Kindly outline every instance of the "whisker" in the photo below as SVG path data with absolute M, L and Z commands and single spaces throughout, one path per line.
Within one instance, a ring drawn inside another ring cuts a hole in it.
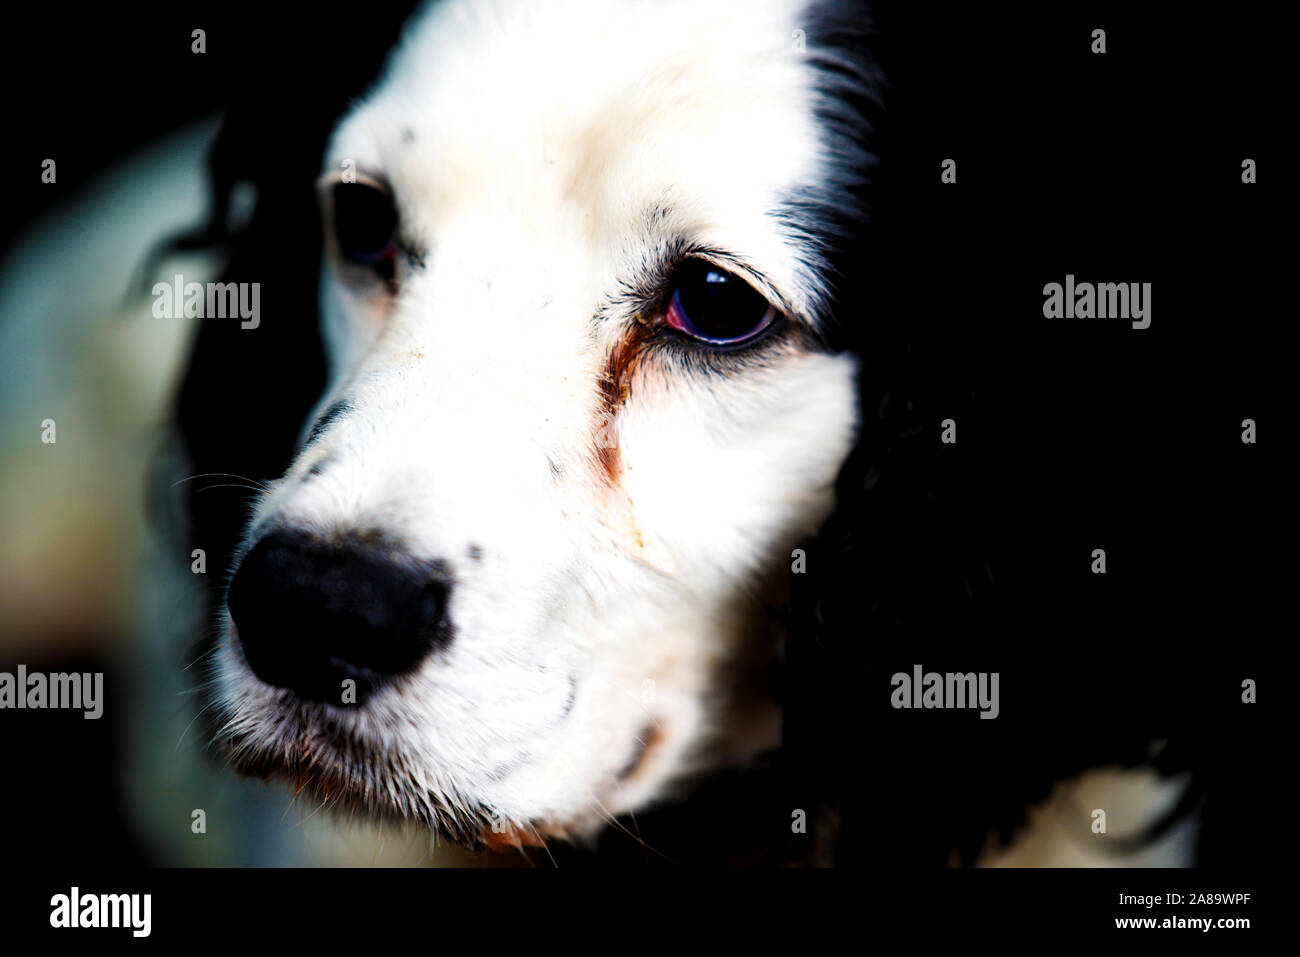
M 219 488 L 241 488 L 257 492 L 265 492 L 269 490 L 253 486 L 236 483 L 221 483 L 203 487 L 195 490 L 195 495 L 199 492 Z
M 620 821 L 614 815 L 598 798 L 592 798 L 593 802 L 607 823 L 621 831 L 641 846 L 643 850 L 652 852 L 670 863 L 677 864 L 670 857 L 648 844 L 639 833 L 633 833 Z M 616 780 L 614 786 L 619 787 Z
M 210 702 L 196 713 L 187 724 L 178 740 L 175 750 L 179 751 L 186 735 L 195 722 L 199 720 L 213 705 Z
M 271 491 L 271 487 L 266 483 L 250 477 L 235 473 L 210 472 L 192 475 L 181 479 L 173 483 L 170 487 L 174 489 L 177 485 L 203 478 L 219 477 L 230 478 L 235 478 L 252 484 L 262 491 Z

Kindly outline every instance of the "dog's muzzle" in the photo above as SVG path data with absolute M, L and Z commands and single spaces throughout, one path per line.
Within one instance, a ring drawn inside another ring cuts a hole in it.
M 341 705 L 361 704 L 382 685 L 417 668 L 433 651 L 448 644 L 452 634 L 447 612 L 452 583 L 442 562 L 416 559 L 395 545 L 361 538 L 342 538 L 324 542 L 296 529 L 278 529 L 259 539 L 240 564 L 229 588 L 227 603 L 244 656 L 253 672 L 266 683 L 293 690 L 301 699 Z

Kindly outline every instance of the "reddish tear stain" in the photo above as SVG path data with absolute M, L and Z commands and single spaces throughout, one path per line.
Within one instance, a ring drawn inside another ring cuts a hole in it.
M 614 418 L 629 396 L 633 381 L 644 353 L 644 346 L 654 333 L 653 325 L 638 316 L 630 328 L 626 330 L 609 354 L 601 381 L 602 407 L 597 419 L 596 442 L 597 459 L 611 484 L 618 484 L 622 466 L 619 449 L 614 443 Z

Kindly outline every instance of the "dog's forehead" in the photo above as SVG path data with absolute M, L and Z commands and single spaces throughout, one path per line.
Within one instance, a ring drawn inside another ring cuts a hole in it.
M 789 195 L 819 183 L 823 156 L 815 115 L 815 73 L 800 44 L 800 3 L 722 0 L 519 3 L 514 0 L 454 0 L 434 6 L 412 25 L 376 89 L 339 127 L 326 162 L 332 170 L 347 159 L 388 179 L 403 214 L 416 218 L 415 229 L 432 230 L 462 212 L 482 217 L 485 206 L 510 213 L 513 225 L 545 235 L 566 221 L 582 223 L 583 234 L 599 245 L 652 213 L 667 214 L 673 232 L 769 261 L 789 257 L 760 220 Z

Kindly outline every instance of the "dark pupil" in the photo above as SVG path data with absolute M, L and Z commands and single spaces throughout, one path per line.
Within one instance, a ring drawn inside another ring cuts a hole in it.
M 721 340 L 741 338 L 755 329 L 763 319 L 769 307 L 766 299 L 746 283 L 707 263 L 687 264 L 679 276 L 677 288 L 683 310 L 692 325 L 705 337 Z
M 396 226 L 396 215 L 389 197 L 382 191 L 365 185 L 344 183 L 336 186 L 334 192 L 335 226 L 341 251 L 347 257 L 361 262 L 376 263 L 385 257 Z

